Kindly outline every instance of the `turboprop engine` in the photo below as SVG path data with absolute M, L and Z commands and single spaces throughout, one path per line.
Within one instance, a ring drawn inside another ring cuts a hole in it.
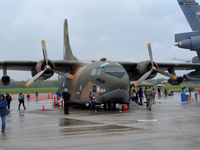
M 170 83 L 172 85 L 180 85 L 183 81 L 183 77 L 179 77 L 181 76 L 177 77 L 175 78 L 177 79 L 172 78 L 168 79 L 168 83 Z
M 10 77 L 6 75 L 4 75 L 3 77 L 2 75 L 1 81 L 2 85 L 6 86 L 9 85 L 10 81 Z
M 137 66 L 137 69 L 140 75 L 144 75 L 144 74 L 152 69 L 152 65 L 151 61 L 144 61 L 140 62 Z M 157 69 L 152 70 L 151 74 L 145 79 L 150 79 L 154 78 L 157 74 L 158 72 L 157 71 L 158 67 L 156 63 L 153 62 L 153 66 Z
M 49 78 L 53 76 L 54 73 L 53 70 L 55 67 L 54 63 L 52 61 L 48 60 L 48 65 L 49 65 L 51 69 L 46 69 L 45 71 L 46 64 L 45 60 L 42 60 L 36 64 L 35 68 L 31 71 L 32 77 L 33 77 L 40 72 L 44 70 L 45 70 L 43 74 L 39 77 L 39 80 L 44 80 Z

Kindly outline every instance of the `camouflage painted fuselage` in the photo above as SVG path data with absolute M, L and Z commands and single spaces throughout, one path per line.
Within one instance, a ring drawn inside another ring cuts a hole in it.
M 120 64 L 113 62 L 101 61 L 97 61 L 99 62 L 93 62 L 89 63 L 86 65 L 78 68 L 75 72 L 75 79 L 71 80 L 65 78 L 61 78 L 60 81 L 60 90 L 61 90 L 66 87 L 68 88 L 71 94 L 71 101 L 75 103 L 85 103 L 89 100 L 88 95 L 90 90 L 93 90 L 98 103 L 103 103 L 107 101 L 110 101 L 118 103 L 127 103 L 129 98 L 128 96 L 129 78 L 127 73 L 124 68 Z

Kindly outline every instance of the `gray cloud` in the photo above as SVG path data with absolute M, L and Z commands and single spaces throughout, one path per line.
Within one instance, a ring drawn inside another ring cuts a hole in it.
M 68 19 L 71 46 L 74 54 L 81 60 L 89 60 L 93 59 L 98 60 L 102 57 L 107 57 L 112 60 L 129 61 L 140 61 L 148 59 L 148 55 L 146 43 L 151 41 L 155 60 L 160 62 L 169 61 L 174 57 L 189 59 L 196 55 L 196 53 L 174 47 L 174 34 L 191 30 L 178 5 L 177 0 L 169 0 L 165 1 L 157 0 L 150 0 L 146 1 L 136 0 L 83 0 L 57 0 L 59 1 L 51 0 L 9 0 L 5 1 L 1 0 L 0 11 L 1 24 L 0 25 L 0 48 L 2 53 L 0 56 L 0 60 L 40 60 L 44 57 L 42 55 L 40 41 L 45 38 L 47 45 L 48 55 L 50 59 L 55 60 L 62 59 L 63 41 L 63 24 L 64 18 Z M 9 72 L 12 78 L 19 80 L 26 80 L 30 77 L 30 73 L 23 72 L 19 73 L 13 72 Z

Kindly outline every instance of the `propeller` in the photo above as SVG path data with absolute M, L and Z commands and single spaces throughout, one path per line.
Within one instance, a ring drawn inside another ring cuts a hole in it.
M 151 43 L 147 43 L 149 55 L 151 63 L 151 70 L 147 72 L 141 77 L 136 81 L 132 84 L 136 87 L 137 87 L 139 83 L 143 82 L 145 80 L 151 75 L 152 71 L 154 71 L 154 70 L 163 75 L 174 79 L 178 78 L 175 76 L 177 75 L 174 75 L 159 69 L 155 67 L 154 63 L 153 62 L 153 58 L 151 46 Z
M 48 60 L 46 47 L 45 40 L 42 40 L 41 42 L 42 48 L 44 59 L 46 63 L 45 69 L 41 71 L 38 73 L 25 84 L 26 87 L 29 87 L 30 85 L 41 77 L 45 71 L 52 71 L 58 74 L 67 78 L 74 79 L 74 75 L 72 75 L 69 73 L 64 73 L 51 68 L 49 65 Z

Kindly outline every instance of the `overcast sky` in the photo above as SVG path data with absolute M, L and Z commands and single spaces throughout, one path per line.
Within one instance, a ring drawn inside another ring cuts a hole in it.
M 0 0 L 0 51 L 1 49 L 0 61 L 9 60 L 39 60 L 43 59 L 40 40 L 46 40 L 48 56 L 51 60 L 63 59 L 63 27 L 64 19 L 67 18 L 68 20 L 69 31 L 71 47 L 75 56 L 81 60 L 98 60 L 102 57 L 106 57 L 114 61 L 140 61 L 149 59 L 146 43 L 151 42 L 155 61 L 164 62 L 176 62 L 171 58 L 191 59 L 197 54 L 188 50 L 180 49 L 174 46 L 174 33 L 189 32 L 191 30 L 176 0 L 117 0 Z M 14 80 L 28 80 L 31 76 L 31 72 L 18 72 L 8 71 L 8 73 Z

